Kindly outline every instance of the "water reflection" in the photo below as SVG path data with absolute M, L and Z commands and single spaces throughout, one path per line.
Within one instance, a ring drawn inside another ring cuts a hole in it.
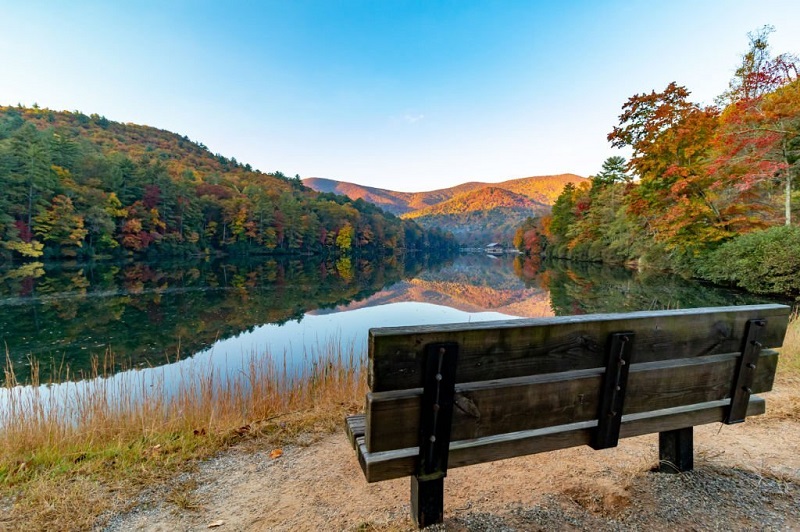
M 618 312 L 756 304 L 776 301 L 770 298 L 691 280 L 663 272 L 652 271 L 638 272 L 624 268 L 607 266 L 594 263 L 579 263 L 555 260 L 547 262 L 539 267 L 534 277 L 535 283 L 548 291 L 552 309 L 556 315 L 568 315 L 607 312 Z
M 42 361 L 41 376 L 44 381 L 67 366 L 73 374 L 91 371 L 91 357 L 102 357 L 107 350 L 112 351 L 119 364 L 137 367 L 162 364 L 169 360 L 184 358 L 209 347 L 218 340 L 233 337 L 265 323 L 279 324 L 301 319 L 308 310 L 329 308 L 364 299 L 387 285 L 418 273 L 427 261 L 426 257 L 387 257 L 382 259 L 316 260 L 206 260 L 181 262 L 79 265 L 69 264 L 27 266 L 0 272 L 0 336 L 6 345 L 19 381 L 29 378 L 29 357 Z
M 629 270 L 583 263 L 551 262 L 543 264 L 531 258 L 463 255 L 449 258 L 399 257 L 331 259 L 201 260 L 182 262 L 79 265 L 65 264 L 53 266 L 34 263 L 0 272 L 0 336 L 6 345 L 19 381 L 29 378 L 29 356 L 42 360 L 41 380 L 64 378 L 66 366 L 74 375 L 91 370 L 91 359 L 112 350 L 120 366 L 147 367 L 192 357 L 193 364 L 213 360 L 233 368 L 246 356 L 265 351 L 291 359 L 307 353 L 312 345 L 334 338 L 363 347 L 369 327 L 554 315 L 758 303 L 766 299 L 662 274 L 639 274 Z

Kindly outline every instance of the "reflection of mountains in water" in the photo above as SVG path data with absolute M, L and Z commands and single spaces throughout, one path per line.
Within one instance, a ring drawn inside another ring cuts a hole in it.
M 328 311 L 315 311 L 320 314 L 401 302 L 423 302 L 446 306 L 467 312 L 480 312 L 489 310 L 522 317 L 540 317 L 553 315 L 548 291 L 539 287 L 529 287 L 515 274 L 512 264 L 513 258 L 497 258 L 480 255 L 462 255 L 455 260 L 434 269 L 425 270 L 413 279 L 400 281 L 377 292 L 364 301 L 353 302 Z

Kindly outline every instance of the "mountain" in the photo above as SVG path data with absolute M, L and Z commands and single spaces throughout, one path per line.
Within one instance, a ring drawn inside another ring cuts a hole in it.
M 501 208 L 516 208 L 528 211 L 539 209 L 548 210 L 548 205 L 533 200 L 526 196 L 501 188 L 493 186 L 489 186 L 457 195 L 445 201 L 410 212 L 403 217 L 411 219 L 426 217 L 486 211 Z
M 400 215 L 443 202 L 458 194 L 485 187 L 485 183 L 470 182 L 453 187 L 425 192 L 399 192 L 386 189 L 364 186 L 352 183 L 322 178 L 312 178 L 303 179 L 303 183 L 310 188 L 318 191 L 345 195 L 353 199 L 360 199 L 372 203 L 393 214 Z
M 529 216 L 539 216 L 549 213 L 550 208 L 567 183 L 579 184 L 587 179 L 573 174 L 545 175 L 509 180 L 498 183 L 469 182 L 453 187 L 425 192 L 399 192 L 321 178 L 308 178 L 303 181 L 310 188 L 323 192 L 333 192 L 372 203 L 391 213 L 416 221 L 425 228 L 435 228 L 452 232 L 461 243 L 481 245 L 487 240 L 510 241 L 516 227 Z
M 560 175 L 540 176 L 516 179 L 492 185 L 518 194 L 526 196 L 537 202 L 552 206 L 566 184 L 571 183 L 578 185 L 579 183 L 587 181 L 587 179 L 573 174 L 558 174 Z
M 405 214 L 404 218 L 416 220 L 422 227 L 436 227 L 441 230 L 450 232 L 461 242 L 482 245 L 489 242 L 506 240 L 526 218 L 546 214 L 550 211 L 549 205 L 537 202 L 525 196 L 500 188 L 490 186 L 461 194 L 441 203 Z
M 411 220 L 401 220 L 364 201 L 333 194 L 320 193 L 304 186 L 298 177 L 288 178 L 279 172 L 266 173 L 211 151 L 204 145 L 172 132 L 141 125 L 118 123 L 95 114 L 34 108 L 0 107 L 0 262 L 20 258 L 92 257 L 99 256 L 234 253 L 346 253 L 352 250 L 373 251 L 450 246 L 441 235 L 426 232 Z

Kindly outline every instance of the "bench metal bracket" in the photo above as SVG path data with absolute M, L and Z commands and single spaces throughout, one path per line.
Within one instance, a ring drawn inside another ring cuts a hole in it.
M 745 419 L 762 345 L 759 340 L 766 325 L 766 319 L 751 319 L 746 323 L 745 335 L 741 351 L 741 356 L 734 377 L 730 408 L 725 424 L 731 424 L 742 423 Z
M 411 509 L 413 518 L 419 528 L 443 522 L 444 477 L 446 476 L 448 460 L 455 390 L 455 382 L 458 354 L 458 343 L 434 343 L 425 346 L 424 388 L 421 405 L 418 466 L 415 476 L 411 478 Z
M 631 359 L 632 347 L 634 336 L 633 332 L 610 333 L 607 346 L 607 365 L 600 393 L 600 399 L 598 413 L 598 424 L 591 446 L 596 450 L 614 447 L 618 445 L 622 414 Z
M 458 343 L 435 343 L 426 346 L 423 396 L 421 406 L 420 433 L 420 448 L 418 474 L 421 480 L 430 480 L 446 476 L 455 391 L 455 379 L 458 355 Z

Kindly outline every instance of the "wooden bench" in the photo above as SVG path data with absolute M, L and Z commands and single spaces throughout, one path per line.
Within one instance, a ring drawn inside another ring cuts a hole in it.
M 444 479 L 447 469 L 581 445 L 601 449 L 616 446 L 619 438 L 659 432 L 660 470 L 676 473 L 693 469 L 693 426 L 714 422 L 739 423 L 747 416 L 765 413 L 765 401 L 753 394 L 771 390 L 778 359 L 775 349 L 782 345 L 791 309 L 782 305 L 745 306 L 558 317 L 493 322 L 371 329 L 369 333 L 369 367 L 365 414 L 346 417 L 346 429 L 368 483 L 411 475 L 411 513 L 420 528 L 443 520 Z

